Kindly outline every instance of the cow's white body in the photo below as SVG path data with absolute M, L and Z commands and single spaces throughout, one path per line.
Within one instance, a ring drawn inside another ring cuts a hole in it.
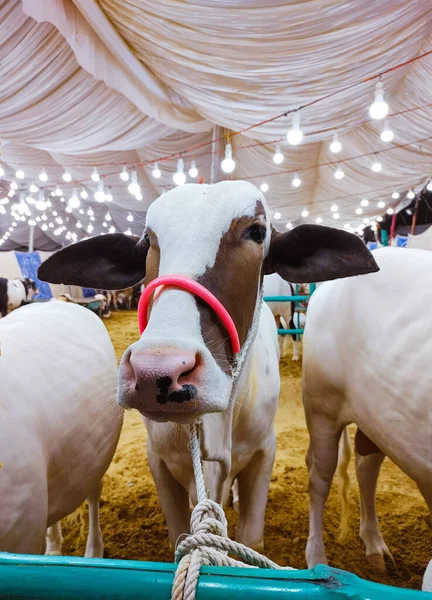
M 285 280 L 277 273 L 264 276 L 264 296 L 290 296 L 295 295 L 295 286 Z M 269 306 L 279 328 L 279 322 L 281 319 L 283 328 L 297 328 L 298 322 L 293 321 L 295 313 L 295 303 L 291 302 L 269 302 Z M 292 361 L 298 361 L 299 357 L 297 339 L 297 335 L 292 336 L 293 348 L 293 352 Z M 284 344 L 286 336 L 281 335 L 279 341 L 281 358 L 284 353 Z
M 365 543 L 367 556 L 378 558 L 375 562 L 383 567 L 382 555 L 389 554 L 381 535 L 376 517 L 374 498 L 376 482 L 384 455 L 390 458 L 417 483 L 432 512 L 432 372 L 430 365 L 432 354 L 432 253 L 420 250 L 385 248 L 372 253 L 381 270 L 367 276 L 327 282 L 319 287 L 310 301 L 304 338 L 304 403 L 311 442 L 308 454 L 308 465 L 310 470 L 311 518 L 307 555 L 309 566 L 325 561 L 321 519 L 322 511 L 337 461 L 339 437 L 344 426 L 353 422 L 382 452 L 356 457 L 362 509 L 360 534 Z M 324 327 L 324 323 L 332 323 L 331 327 Z
M 0 461 L 2 465 L 0 472 L 0 550 L 12 552 L 43 553 L 46 529 L 77 509 L 87 497 L 98 501 L 100 482 L 113 456 L 121 429 L 123 410 L 115 404 L 117 365 L 114 351 L 106 329 L 97 317 L 83 307 L 57 301 L 25 307 L 0 320 L 1 355 L 0 360 Z M 100 556 L 103 549 L 98 523 L 88 542 L 86 556 Z M 97 511 L 98 503 L 93 501 L 93 508 Z

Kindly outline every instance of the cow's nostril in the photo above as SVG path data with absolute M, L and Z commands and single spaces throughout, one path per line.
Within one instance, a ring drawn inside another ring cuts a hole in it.
M 179 377 L 179 379 L 185 378 L 189 376 L 195 369 L 195 366 L 193 367 L 187 371 L 181 373 Z

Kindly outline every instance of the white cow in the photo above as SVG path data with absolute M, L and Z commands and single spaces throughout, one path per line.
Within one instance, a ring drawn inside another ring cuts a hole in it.
M 309 472 L 310 504 L 310 530 L 306 553 L 308 567 L 326 562 L 322 530 L 323 511 L 337 463 L 339 438 L 346 425 L 354 422 L 359 429 L 356 435 L 356 469 L 360 492 L 361 513 L 360 536 L 364 542 L 368 560 L 381 570 L 385 570 L 384 555 L 390 555 L 379 528 L 375 507 L 375 489 L 382 461 L 386 455 L 416 482 L 432 513 L 432 373 L 430 365 L 432 354 L 432 315 L 431 311 L 432 289 L 432 252 L 384 247 L 373 253 L 381 271 L 365 277 L 325 283 L 316 290 L 309 304 L 303 347 L 303 399 L 310 439 L 307 461 Z
M 32 301 L 34 295 L 38 294 L 38 289 L 36 284 L 31 278 L 22 278 L 8 279 L 0 277 L 0 318 L 5 316 L 11 311 L 23 305 Z
M 55 300 L 50 302 L 25 306 L 0 321 L 0 374 L 1 378 L 0 393 L 0 496 L 1 500 L 0 523 L 0 551 L 23 553 L 44 553 L 45 534 L 48 527 L 47 553 L 60 555 L 62 542 L 60 520 L 74 511 L 88 498 L 90 511 L 90 527 L 85 556 L 102 557 L 103 543 L 99 525 L 99 499 L 101 480 L 110 463 L 118 441 L 124 413 L 115 401 L 117 366 L 114 350 L 105 327 L 98 317 L 83 307 Z
M 212 309 L 185 290 L 165 286 L 153 299 L 149 323 L 140 339 L 129 347 L 122 359 L 119 377 L 118 401 L 121 406 L 138 409 L 144 417 L 148 432 L 148 457 L 173 546 L 181 533 L 189 532 L 189 495 L 196 503 L 196 493 L 189 447 L 188 424 L 198 420 L 201 424 L 201 449 L 207 486 L 211 499 L 226 502 L 233 479 L 238 478 L 240 513 L 236 539 L 250 546 L 262 549 L 264 515 L 275 452 L 274 418 L 279 397 L 278 343 L 274 319 L 268 306 L 260 302 L 263 273 L 277 272 L 290 281 L 312 281 L 373 271 L 378 269 L 370 253 L 356 236 L 329 228 L 305 225 L 290 232 L 279 233 L 272 229 L 265 199 L 254 185 L 240 181 L 224 181 L 212 186 L 188 184 L 165 193 L 149 207 L 146 219 L 146 230 L 141 240 L 121 234 L 100 236 L 67 247 L 48 259 L 39 269 L 39 278 L 53 282 L 68 282 L 98 288 L 119 289 L 134 285 L 146 276 L 146 285 L 161 275 L 186 275 L 200 283 L 216 296 L 229 312 L 236 326 L 242 348 L 249 347 L 237 380 L 233 379 L 235 360 L 228 334 Z

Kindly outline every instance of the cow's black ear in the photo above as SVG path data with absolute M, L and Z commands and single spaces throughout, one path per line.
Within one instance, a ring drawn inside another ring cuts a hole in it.
M 139 282 L 145 277 L 146 259 L 149 246 L 147 240 L 123 234 L 108 234 L 95 237 L 70 245 L 54 254 L 41 264 L 38 270 L 38 278 L 49 283 L 71 285 L 100 289 L 113 290 L 131 287 Z
M 264 264 L 265 274 L 276 272 L 286 280 L 295 283 L 317 282 L 376 272 L 379 268 L 373 256 L 360 238 L 353 234 L 330 227 L 304 224 L 284 233 L 277 232 L 273 227 L 269 252 Z

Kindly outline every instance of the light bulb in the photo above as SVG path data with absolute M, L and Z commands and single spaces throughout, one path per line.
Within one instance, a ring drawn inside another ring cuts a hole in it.
M 432 180 L 429 180 L 428 184 L 427 184 L 426 188 L 428 191 L 432 191 Z
M 90 219 L 90 221 L 95 221 L 95 217 L 93 216 L 91 216 Z
M 369 205 L 369 201 L 366 199 L 362 199 L 360 203 L 361 205 L 361 206 L 365 207 Z
M 155 179 L 159 179 L 161 176 L 161 171 L 159 167 L 158 166 L 158 162 L 155 162 L 153 166 L 152 175 Z
M 63 223 L 63 219 L 60 217 L 56 217 L 55 221 L 60 225 L 64 224 Z
M 11 189 L 10 189 L 8 193 L 9 198 L 10 197 L 13 197 L 15 194 L 15 190 Z
M 363 221 L 364 224 L 369 224 L 370 220 L 369 218 L 364 218 Z
M 91 207 L 87 210 L 87 215 L 89 216 L 93 216 L 94 214 L 94 212 Z
M 77 195 L 76 189 L 74 189 L 72 195 L 69 199 L 69 200 L 68 204 L 71 209 L 74 209 L 79 208 L 80 204 L 81 204 L 79 199 Z
M 46 208 L 46 204 L 44 200 L 37 200 L 35 204 L 35 208 L 40 211 L 44 211 Z
M 24 179 L 25 175 L 23 170 L 22 169 L 18 169 L 15 174 L 18 180 L 19 179 Z
M 383 84 L 379 81 L 378 81 L 375 88 L 375 97 L 374 101 L 369 109 L 369 113 L 372 119 L 378 120 L 386 117 L 389 109 L 388 104 L 384 100 L 384 95 Z
M 50 224 L 49 222 L 49 226 L 48 224 L 49 228 L 54 228 L 54 224 L 51 222 Z
M 130 212 L 127 217 L 127 220 L 131 222 L 134 221 L 134 218 L 132 214 Z
M 100 175 L 99 175 L 96 167 L 95 167 L 91 175 L 91 177 L 92 181 L 97 182 L 101 181 L 100 180 Z
M 125 232 L 125 235 L 130 235 L 128 236 L 132 235 L 132 231 L 128 228 Z
M 80 197 L 83 199 L 87 199 L 88 197 L 88 193 L 86 189 L 84 188 L 83 187 L 80 193 Z
M 303 138 L 303 134 L 300 128 L 300 112 L 296 111 L 293 116 L 292 125 L 290 130 L 288 131 L 287 136 L 288 143 L 292 145 L 299 145 Z
M 2 166 L 0 164 L 0 177 L 3 177 L 5 173 L 5 172 Z
M 382 222 L 383 221 L 383 217 L 381 216 L 379 216 L 375 219 L 379 222 Z
M 177 164 L 177 170 L 173 177 L 173 180 L 175 184 L 179 186 L 183 185 L 186 181 L 186 176 L 184 173 L 184 164 L 183 159 L 179 158 Z
M 267 183 L 263 182 L 260 187 L 260 190 L 265 193 L 266 192 L 268 191 L 269 187 Z
M 113 198 L 111 191 L 111 187 L 108 187 L 108 191 L 105 195 L 105 200 L 108 202 L 112 202 Z
M 394 214 L 394 209 L 391 207 L 389 207 L 386 212 L 388 212 L 386 213 L 390 215 Z
M 98 202 L 104 202 L 106 198 L 106 196 L 104 190 L 104 185 L 103 180 L 100 179 L 98 182 L 98 188 L 94 195 L 94 199 Z
M 337 133 L 335 133 L 333 137 L 333 140 L 329 148 L 332 153 L 338 153 L 342 149 L 342 145 L 339 140 Z
M 335 212 L 334 214 L 333 212 L 333 218 L 335 219 L 339 219 L 340 217 L 339 213 Z
M 385 206 L 386 205 L 384 201 L 380 200 L 377 204 L 378 208 L 384 208 Z
M 394 199 L 398 199 L 400 196 L 399 192 L 396 191 L 392 193 L 392 198 Z
M 72 177 L 70 173 L 66 170 L 65 171 L 62 177 L 65 182 L 70 182 L 72 179 Z
M 292 181 L 292 185 L 295 187 L 299 187 L 301 184 L 301 180 L 298 175 L 297 173 L 296 173 Z
M 31 183 L 30 187 L 29 185 L 29 190 L 31 193 L 35 193 L 40 190 L 39 189 L 34 183 Z
M 235 162 L 232 158 L 232 147 L 230 143 L 227 143 L 225 149 L 225 155 L 224 159 L 221 164 L 221 166 L 222 170 L 226 173 L 230 173 L 234 171 L 235 167 Z
M 319 215 L 316 219 L 316 223 L 320 224 L 321 222 L 322 224 L 322 220 L 323 220 Z
M 48 220 L 47 219 L 47 215 L 45 213 L 41 215 L 41 219 L 44 221 Z
M 383 129 L 380 136 L 382 141 L 387 143 L 392 141 L 394 136 L 393 132 L 392 132 L 387 123 L 385 121 Z
M 191 167 L 189 171 L 189 174 L 191 178 L 196 178 L 198 174 L 198 169 L 196 168 L 196 164 L 194 160 L 193 160 L 191 164 Z
M 10 189 L 15 191 L 16 190 L 18 189 L 18 185 L 14 179 L 10 184 Z
M 71 207 L 69 206 L 67 206 L 65 210 L 67 213 L 72 213 L 73 211 Z
M 36 200 L 31 196 L 27 196 L 26 199 L 26 201 L 27 203 L 32 205 L 35 204 Z
M 39 175 L 39 180 L 46 182 L 48 180 L 48 176 L 45 170 L 46 169 L 42 169 L 42 170 Z
M 111 226 L 109 230 L 109 233 L 115 233 L 116 231 L 115 227 L 113 226 Z
M 135 170 L 133 170 L 131 174 L 131 182 L 128 186 L 128 191 L 133 195 L 135 195 L 140 192 L 140 187 L 137 180 L 137 174 Z
M 142 201 L 143 197 L 142 193 L 141 192 L 137 192 L 135 196 L 136 200 L 138 201 Z
M 49 228 L 48 227 L 46 223 L 44 223 L 41 227 L 42 230 L 45 231 Z
M 82 224 L 79 220 L 78 222 L 77 220 L 76 227 L 80 229 L 81 227 L 82 229 Z
M 273 161 L 277 164 L 281 164 L 282 163 L 284 159 L 284 155 L 281 152 L 280 147 L 278 144 L 276 147 L 276 151 L 273 157 Z
M 107 212 L 104 218 L 107 221 L 111 221 L 112 219 L 112 218 L 109 212 Z
M 337 212 L 338 208 L 339 207 L 335 204 L 334 203 L 331 207 L 331 211 L 333 212 Z
M 102 227 L 106 227 L 104 228 L 108 227 L 108 226 L 107 222 L 104 221 L 102 225 L 104 226 Z
M 93 225 L 89 224 L 87 228 L 87 232 L 89 233 L 93 233 L 92 232 L 94 229 Z
M 279 212 L 275 212 L 274 215 L 274 219 L 278 220 L 279 219 L 281 218 L 281 213 Z
M 410 189 L 407 194 L 407 198 L 410 199 L 414 199 L 415 197 L 415 193 Z
M 344 225 L 344 229 L 348 229 L 347 230 L 351 228 L 350 224 L 349 223 L 345 223 Z
M 309 211 L 306 209 L 304 209 L 301 214 L 302 217 L 305 218 L 309 215 Z
M 334 177 L 337 179 L 342 179 L 344 177 L 344 173 L 340 166 L 337 166 L 337 168 L 334 174 Z
M 129 180 L 129 174 L 127 170 L 125 165 L 123 165 L 122 171 L 120 174 L 120 179 L 125 182 Z
M 371 167 L 374 172 L 377 172 L 381 171 L 382 167 L 381 163 L 376 160 L 375 161 L 372 165 L 372 167 Z
M 356 210 L 356 214 L 360 215 L 361 214 L 363 213 L 363 209 L 361 208 L 357 208 Z
M 293 226 L 291 222 L 287 222 L 289 223 L 286 223 L 286 227 L 287 229 L 291 229 Z
M 36 226 L 36 222 L 32 217 L 28 222 L 29 226 Z

